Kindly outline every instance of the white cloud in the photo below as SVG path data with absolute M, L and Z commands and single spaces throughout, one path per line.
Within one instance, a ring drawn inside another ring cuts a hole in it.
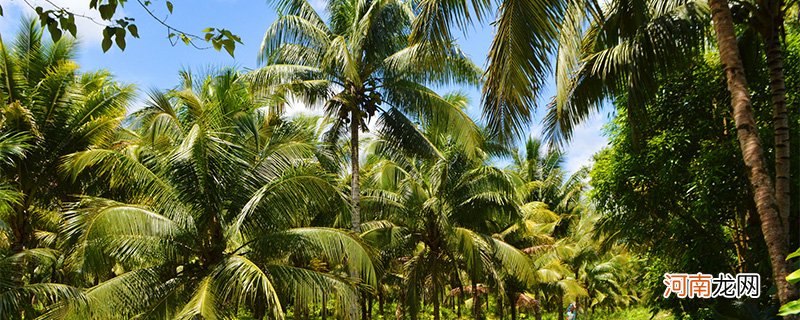
M 22 0 L 0 0 L 0 3 L 5 11 L 9 11 L 12 15 L 15 13 L 19 16 L 35 16 L 35 12 L 33 8 L 40 6 L 45 9 L 53 9 L 54 7 L 50 2 L 77 15 L 87 16 L 83 17 L 76 16 L 75 21 L 78 32 L 78 38 L 85 46 L 98 46 L 101 42 L 103 38 L 102 32 L 105 27 L 106 23 L 102 20 L 98 11 L 89 8 L 88 0 L 53 0 L 49 1 L 41 0 L 27 0 L 27 2 Z M 4 26 L 0 26 L 0 30 L 13 30 L 17 27 L 15 25 L 9 26 L 9 23 L 15 24 L 20 19 L 14 19 L 7 16 L 2 18 Z M 117 7 L 117 16 L 124 16 L 123 8 Z

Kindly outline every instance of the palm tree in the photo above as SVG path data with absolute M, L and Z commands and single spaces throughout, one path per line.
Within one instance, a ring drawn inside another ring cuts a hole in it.
M 516 279 L 526 285 L 534 280 L 534 274 L 530 272 L 530 260 L 520 251 L 491 235 L 502 227 L 516 223 L 518 212 L 512 180 L 505 172 L 486 164 L 485 152 L 479 151 L 484 156 L 470 156 L 449 132 L 425 122 L 418 126 L 408 121 L 398 111 L 388 111 L 381 118 L 397 118 L 382 122 L 405 125 L 384 128 L 370 149 L 375 151 L 368 160 L 367 191 L 364 199 L 368 214 L 376 220 L 364 223 L 363 238 L 388 253 L 387 258 L 401 263 L 403 282 L 400 295 L 412 319 L 419 317 L 421 301 L 426 300 L 432 302 L 434 319 L 440 319 L 440 304 L 449 284 L 463 292 L 462 277 L 465 273 L 472 283 L 474 317 L 481 318 L 478 283 L 495 283 L 501 293 L 503 274 Z
M 14 204 L 6 217 L 9 227 L 12 231 L 12 250 L 17 252 L 30 248 L 38 247 L 37 233 L 44 232 L 35 222 L 47 219 L 61 208 L 61 202 L 69 199 L 69 195 L 80 193 L 81 187 L 59 178 L 58 167 L 64 155 L 109 143 L 116 129 L 124 116 L 127 104 L 133 95 L 133 86 L 117 84 L 107 72 L 79 74 L 77 65 L 71 59 L 76 52 L 74 43 L 66 39 L 53 43 L 43 43 L 42 31 L 35 22 L 28 20 L 23 23 L 14 43 L 10 44 L 0 40 L 0 75 L 3 79 L 0 91 L 4 106 L 0 108 L 3 118 L 0 130 L 4 135 L 24 134 L 30 138 L 27 142 L 30 146 L 27 151 L 24 162 L 18 162 L 15 166 L 4 168 L 3 174 L 22 197 Z
M 264 37 L 259 60 L 266 65 L 248 75 L 254 85 L 269 92 L 290 93 L 292 97 L 313 106 L 322 101 L 327 116 L 337 119 L 333 127 L 334 132 L 346 133 L 349 120 L 350 142 L 350 163 L 351 221 L 353 231 L 360 231 L 360 177 L 359 132 L 366 128 L 366 122 L 377 113 L 393 108 L 412 115 L 424 115 L 439 122 L 457 124 L 464 116 L 460 113 L 447 113 L 453 110 L 445 105 L 449 103 L 427 86 L 434 84 L 478 84 L 480 71 L 456 46 L 449 46 L 445 53 L 429 43 L 409 44 L 409 28 L 415 17 L 412 2 L 396 0 L 336 0 L 327 2 L 327 23 L 306 0 L 282 0 L 277 2 L 280 16 L 269 28 Z M 469 134 L 468 130 L 456 134 Z M 461 126 L 453 125 L 455 131 Z
M 778 289 L 778 298 L 783 305 L 797 298 L 797 290 L 788 283 L 786 278 L 791 272 L 785 258 L 789 253 L 786 234 L 779 215 L 775 194 L 775 190 L 768 172 L 763 150 L 754 117 L 743 66 L 739 51 L 731 12 L 727 0 L 709 0 L 720 59 L 724 68 L 730 93 L 734 120 L 736 125 L 738 138 L 744 162 L 748 170 L 748 177 L 752 187 L 757 211 L 761 221 L 762 232 L 766 241 L 775 281 Z
M 72 195 L 82 193 L 83 186 L 62 178 L 58 171 L 63 156 L 95 146 L 107 145 L 111 140 L 126 111 L 126 107 L 133 94 L 133 87 L 117 83 L 107 72 L 80 73 L 76 64 L 71 60 L 76 51 L 75 44 L 66 38 L 54 43 L 43 41 L 41 29 L 32 20 L 24 20 L 13 42 L 0 40 L 0 97 L 4 101 L 0 111 L 0 274 L 0 318 L 20 317 L 33 318 L 44 304 L 67 299 L 79 299 L 79 291 L 62 283 L 71 283 L 58 262 L 63 257 L 59 243 L 58 227 L 62 220 L 63 203 L 72 200 Z
M 352 319 L 358 315 L 349 313 L 347 306 L 356 302 L 355 285 L 374 287 L 376 275 L 369 252 L 356 235 L 334 229 L 307 226 L 318 208 L 344 206 L 343 197 L 334 187 L 331 176 L 323 171 L 314 157 L 314 146 L 306 130 L 279 118 L 252 95 L 234 70 L 228 70 L 198 79 L 186 72 L 183 87 L 167 93 L 151 92 L 148 106 L 134 114 L 135 130 L 126 132 L 126 138 L 107 148 L 95 148 L 69 155 L 62 169 L 77 180 L 91 176 L 100 190 L 93 196 L 85 195 L 69 215 L 64 231 L 72 248 L 66 262 L 94 286 L 85 290 L 86 303 L 60 304 L 46 315 L 55 318 L 83 317 L 100 318 L 157 316 L 184 319 L 196 318 L 217 319 L 234 315 L 242 308 L 258 318 L 282 319 L 288 302 L 294 302 L 296 310 L 322 300 L 323 293 L 334 296 L 344 315 Z
M 784 70 L 784 55 L 782 46 L 785 30 L 784 22 L 792 15 L 788 12 L 789 7 L 797 4 L 793 2 L 788 3 L 782 0 L 757 0 L 732 3 L 732 9 L 739 12 L 734 22 L 739 23 L 745 23 L 747 28 L 742 32 L 740 44 L 753 44 L 748 46 L 742 46 L 739 50 L 754 51 L 760 58 L 763 49 L 769 76 L 769 86 L 773 111 L 773 134 L 775 153 L 775 195 L 782 224 L 789 235 L 790 195 L 790 175 L 791 171 L 790 156 L 790 133 Z

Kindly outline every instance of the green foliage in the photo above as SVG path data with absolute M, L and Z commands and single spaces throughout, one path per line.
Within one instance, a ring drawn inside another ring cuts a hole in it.
M 78 30 L 75 19 L 87 19 L 106 26 L 102 31 L 103 39 L 100 45 L 105 53 L 115 44 L 123 52 L 127 46 L 126 38 L 128 34 L 135 38 L 140 38 L 135 17 L 123 16 L 117 14 L 119 8 L 123 8 L 129 0 L 89 0 L 87 5 L 89 10 L 95 11 L 100 14 L 100 21 L 96 21 L 84 14 L 77 13 L 70 8 L 60 6 L 52 2 L 48 1 L 50 8 L 45 8 L 41 6 L 31 7 L 36 12 L 37 18 L 43 28 L 47 28 L 49 34 L 54 42 L 60 40 L 65 32 L 70 34 L 73 39 L 77 38 Z M 229 55 L 233 56 L 237 43 L 241 44 L 241 38 L 225 28 L 207 28 L 203 30 L 204 36 L 199 36 L 192 33 L 183 31 L 167 23 L 166 19 L 157 17 L 154 12 L 155 4 L 151 1 L 136 0 L 135 3 L 147 12 L 148 16 L 167 29 L 169 39 L 174 46 L 179 41 L 197 48 L 201 48 L 195 43 L 200 42 L 210 43 L 212 48 L 218 51 L 224 48 Z M 169 14 L 173 14 L 174 6 L 171 1 L 164 1 L 163 3 Z M 0 17 L 4 14 L 0 5 Z M 32 6 L 27 1 L 25 5 Z
M 592 173 L 593 196 L 603 216 L 598 226 L 602 233 L 642 254 L 649 267 L 641 285 L 655 298 L 663 292 L 662 275 L 669 272 L 692 272 L 717 273 L 756 272 L 762 274 L 762 283 L 769 284 L 770 268 L 766 261 L 766 251 L 746 174 L 746 169 L 742 164 L 734 127 L 727 105 L 729 97 L 716 55 L 693 58 L 683 70 L 676 70 L 658 75 L 656 90 L 645 105 L 648 121 L 642 128 L 642 144 L 636 149 L 630 133 L 632 123 L 626 110 L 629 106 L 626 95 L 618 96 L 615 101 L 616 113 L 614 121 L 606 127 L 612 145 L 597 155 Z M 653 306 L 672 309 L 675 315 L 699 313 L 735 316 L 773 312 L 775 306 L 766 299 L 733 302 L 721 300 L 708 301 L 652 298 Z M 753 90 L 753 102 L 766 150 L 771 150 L 772 141 L 768 123 L 772 120 L 766 71 L 762 58 L 750 60 L 748 80 Z M 787 60 L 797 59 L 796 45 L 790 45 L 786 51 Z M 796 70 L 787 68 L 787 79 L 796 79 Z M 790 122 L 793 131 L 798 125 L 794 115 Z M 796 43 L 793 36 L 787 38 L 787 43 Z M 788 93 L 789 101 L 794 101 L 794 94 Z M 770 287 L 764 286 L 761 292 L 767 292 Z

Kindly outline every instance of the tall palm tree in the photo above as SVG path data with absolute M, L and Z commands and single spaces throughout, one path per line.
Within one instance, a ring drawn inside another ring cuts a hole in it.
M 530 262 L 522 252 L 491 235 L 501 228 L 515 223 L 519 215 L 512 180 L 505 172 L 486 164 L 485 156 L 470 156 L 449 131 L 422 123 L 420 127 L 404 119 L 398 111 L 388 111 L 381 118 L 398 118 L 384 122 L 404 125 L 385 128 L 371 147 L 376 152 L 369 158 L 365 202 L 370 216 L 376 220 L 365 223 L 362 237 L 367 241 L 394 254 L 387 257 L 402 262 L 403 285 L 400 290 L 404 305 L 413 320 L 419 316 L 421 301 L 428 300 L 433 306 L 433 318 L 439 320 L 441 302 L 448 284 L 463 290 L 462 274 L 466 274 L 472 283 L 474 317 L 481 318 L 478 284 L 491 282 L 502 288 L 502 274 L 514 277 L 524 284 L 534 281 L 534 274 L 530 272 Z
M 453 44 L 443 51 L 431 43 L 410 44 L 408 40 L 411 23 L 415 19 L 413 2 L 397 0 L 334 0 L 327 3 L 327 22 L 305 0 L 279 0 L 277 5 L 280 16 L 269 28 L 264 36 L 259 59 L 265 65 L 248 76 L 256 86 L 274 92 L 289 92 L 292 96 L 310 105 L 322 102 L 327 115 L 336 118 L 335 131 L 346 132 L 348 120 L 350 136 L 351 214 L 352 230 L 360 231 L 360 177 L 359 132 L 366 128 L 366 122 L 377 113 L 392 108 L 414 115 L 425 114 L 439 122 L 453 124 L 453 130 L 459 130 L 458 121 L 463 118 L 461 113 L 448 113 L 453 109 L 445 106 L 448 102 L 427 86 L 434 84 L 477 84 L 480 77 L 479 69 Z M 469 134 L 470 130 L 460 130 L 456 134 Z
M 85 303 L 60 304 L 46 315 L 55 318 L 85 317 L 98 318 L 164 316 L 181 319 L 219 319 L 234 315 L 242 308 L 258 318 L 282 319 L 288 302 L 293 301 L 296 307 L 320 301 L 325 293 L 335 297 L 343 314 L 351 319 L 356 317 L 347 306 L 356 302 L 355 285 L 374 287 L 376 275 L 369 252 L 356 235 L 334 229 L 307 226 L 319 208 L 344 206 L 343 197 L 334 187 L 331 176 L 323 171 L 314 157 L 314 146 L 305 130 L 277 117 L 250 93 L 236 71 L 229 70 L 206 77 L 196 78 L 186 72 L 183 86 L 169 93 L 153 92 L 146 107 L 134 115 L 135 129 L 126 133 L 127 138 L 107 148 L 95 148 L 69 155 L 62 169 L 75 179 L 91 177 L 99 187 L 93 196 L 84 196 L 69 216 L 64 231 L 72 248 L 67 263 L 94 286 L 85 291 Z
M 797 297 L 797 290 L 788 283 L 786 278 L 791 272 L 785 258 L 789 253 L 786 235 L 780 217 L 775 196 L 775 190 L 767 169 L 764 153 L 758 133 L 758 128 L 755 121 L 748 88 L 743 66 L 737 43 L 735 30 L 730 8 L 727 0 L 709 0 L 720 59 L 726 74 L 728 90 L 730 90 L 733 115 L 737 130 L 737 134 L 744 162 L 748 170 L 748 177 L 753 191 L 756 208 L 760 218 L 762 230 L 768 249 L 774 277 L 778 290 L 778 296 L 782 304 L 788 303 Z
M 791 171 L 789 113 L 787 108 L 786 83 L 784 72 L 784 57 L 782 40 L 786 30 L 784 23 L 791 14 L 787 11 L 792 6 L 797 6 L 795 2 L 788 2 L 781 0 L 755 0 L 732 3 L 733 9 L 739 11 L 737 23 L 745 23 L 747 28 L 743 32 L 741 44 L 752 44 L 739 49 L 741 50 L 756 51 L 759 56 L 762 48 L 766 60 L 769 78 L 769 86 L 773 111 L 773 129 L 775 172 L 775 195 L 782 224 L 789 235 L 790 220 L 790 177 Z

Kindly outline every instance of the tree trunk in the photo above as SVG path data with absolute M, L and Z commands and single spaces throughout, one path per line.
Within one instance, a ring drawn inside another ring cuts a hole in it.
M 366 294 L 362 292 L 361 297 L 361 319 L 363 320 L 367 320 L 368 318 L 369 313 L 368 308 L 369 300 Z
M 564 320 L 564 314 L 563 297 L 563 293 L 559 290 L 558 294 L 557 305 L 557 310 L 558 320 Z
M 480 296 L 478 290 L 477 284 L 473 282 L 473 315 L 474 319 L 482 319 L 481 314 L 481 307 Z
M 517 314 L 516 303 L 516 299 L 513 298 L 514 294 L 512 294 L 512 298 L 510 298 L 510 308 L 511 320 L 517 320 Z
M 761 222 L 762 230 L 768 249 L 773 271 L 773 278 L 777 285 L 779 298 L 782 305 L 795 299 L 796 291 L 784 278 L 790 273 L 788 263 L 784 260 L 788 252 L 788 242 L 777 209 L 773 186 L 767 170 L 762 147 L 755 122 L 746 80 L 738 48 L 731 14 L 727 0 L 710 0 L 709 4 L 712 11 L 712 19 L 718 43 L 721 62 L 725 68 L 728 88 L 731 94 L 733 114 L 737 129 L 737 134 L 745 165 L 748 169 L 748 175 L 754 195 L 754 199 Z
M 775 153 L 775 194 L 778 211 L 788 241 L 789 229 L 790 203 L 791 199 L 790 188 L 790 176 L 791 172 L 790 157 L 790 130 L 788 122 L 788 112 L 786 102 L 786 92 L 782 50 L 779 35 L 777 28 L 773 28 L 766 37 L 766 56 L 769 69 L 771 98 L 773 107 L 773 118 Z
M 323 292 L 322 297 L 321 317 L 322 320 L 327 320 L 327 294 Z
M 351 200 L 352 210 L 351 214 L 352 230 L 358 234 L 360 231 L 360 201 L 359 156 L 359 129 L 360 119 L 358 111 L 354 109 L 351 113 L 350 125 L 351 125 L 351 173 Z
M 459 292 L 457 296 L 454 296 L 454 300 L 457 305 L 456 307 L 457 317 L 460 319 L 462 315 L 462 307 L 464 303 L 464 289 L 463 285 L 459 285 Z M 459 283 L 461 283 L 460 280 Z
M 433 314 L 434 320 L 440 320 L 440 305 L 439 296 L 437 288 L 434 288 L 433 293 Z
M 381 317 L 381 319 L 383 319 L 385 315 L 385 292 L 382 286 L 380 285 L 379 284 L 378 291 L 378 295 L 379 313 Z

